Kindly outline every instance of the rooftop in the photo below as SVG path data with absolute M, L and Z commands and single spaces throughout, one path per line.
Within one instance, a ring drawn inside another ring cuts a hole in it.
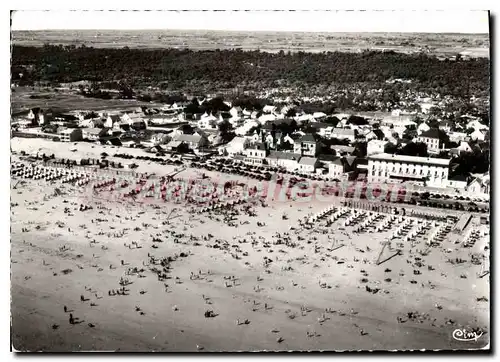
M 306 165 L 314 166 L 317 162 L 317 158 L 309 157 L 302 157 L 299 162 L 299 164 Z
M 300 154 L 288 152 L 276 151 L 270 151 L 268 158 L 273 159 L 295 160 L 299 160 L 301 156 Z
M 427 157 L 423 157 L 400 155 L 396 155 L 384 153 L 377 154 L 368 156 L 368 160 L 386 161 L 397 162 L 402 162 L 415 163 L 435 165 L 449 166 L 450 162 L 450 159 L 433 158 Z
M 306 134 L 300 138 L 300 142 L 316 142 L 313 135 L 311 134 Z
M 333 155 L 331 154 L 320 154 L 318 157 L 319 160 L 321 161 L 332 162 L 338 159 L 340 159 L 340 156 Z
M 353 129 L 335 128 L 331 131 L 332 136 L 333 135 L 337 135 L 350 136 L 354 136 L 355 134 Z
M 419 137 L 432 138 L 437 139 L 441 138 L 439 136 L 439 130 L 435 128 L 432 128 L 428 130 L 421 133 Z
M 195 135 L 181 134 L 175 139 L 182 142 L 183 141 L 188 142 L 192 142 L 196 143 L 200 141 L 202 137 L 203 136 Z

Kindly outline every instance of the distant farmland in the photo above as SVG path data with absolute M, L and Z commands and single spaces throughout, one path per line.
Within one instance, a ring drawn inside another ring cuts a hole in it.
M 473 57 L 484 57 L 489 58 L 489 34 L 455 34 L 401 33 L 311 33 L 289 32 L 242 32 L 187 30 L 149 30 L 145 31 L 137 30 L 45 30 L 43 31 L 12 31 L 12 40 L 14 44 L 29 46 L 43 46 L 43 44 L 82 45 L 98 48 L 123 48 L 123 47 L 148 49 L 157 48 L 189 48 L 195 50 L 226 49 L 259 50 L 267 52 L 291 51 L 320 52 L 333 51 L 354 52 L 366 50 L 392 50 L 397 52 L 410 53 L 422 52 L 430 54 L 448 56 L 460 53 Z

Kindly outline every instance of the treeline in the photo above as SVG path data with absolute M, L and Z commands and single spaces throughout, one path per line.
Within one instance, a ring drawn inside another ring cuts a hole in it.
M 14 45 L 12 49 L 12 80 L 27 83 L 41 81 L 64 83 L 82 80 L 89 80 L 99 82 L 125 80 L 132 86 L 166 83 L 166 87 L 174 89 L 197 85 L 225 87 L 248 86 L 254 85 L 269 86 L 292 84 L 310 86 L 322 84 L 382 83 L 391 78 L 413 79 L 416 89 L 437 89 L 441 92 L 453 95 L 462 95 L 469 91 L 486 93 L 489 88 L 489 59 L 479 59 L 452 61 L 441 61 L 434 57 L 422 54 L 412 55 L 393 52 L 383 52 L 367 51 L 360 53 L 325 52 L 321 53 L 286 53 L 282 51 L 275 54 L 257 51 L 225 50 L 199 51 L 172 49 L 149 50 L 137 49 L 108 49 L 85 47 L 68 47 L 53 45 L 46 45 L 42 47 L 30 47 Z

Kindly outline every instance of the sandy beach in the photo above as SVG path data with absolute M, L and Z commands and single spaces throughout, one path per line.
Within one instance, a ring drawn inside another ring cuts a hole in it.
M 446 349 L 486 347 L 489 339 L 489 274 L 480 278 L 482 266 L 471 263 L 471 253 L 488 255 L 489 228 L 474 218 L 468 228 L 477 230 L 481 236 L 472 247 L 464 247 L 464 236 L 449 232 L 441 243 L 425 246 L 426 234 L 411 242 L 398 239 L 391 242 L 400 252 L 383 262 L 377 265 L 382 246 L 400 224 L 399 219 L 379 233 L 373 228 L 356 234 L 356 226 L 344 224 L 352 211 L 330 224 L 326 217 L 309 226 L 303 224 L 303 219 L 333 206 L 316 200 L 306 204 L 290 201 L 265 204 L 251 201 L 223 210 L 200 211 L 185 202 L 158 201 L 145 203 L 138 200 L 106 200 L 71 184 L 13 176 L 11 183 L 11 233 L 12 331 L 13 345 L 17 350 L 44 351 L 201 351 Z M 458 341 L 452 337 L 453 330 L 477 328 L 485 334 L 476 341 Z M 12 149 L 34 151 L 31 140 L 14 140 Z M 404 217 L 411 230 L 416 230 L 423 221 Z M 380 214 L 374 225 L 391 219 L 391 215 Z M 356 211 L 361 218 L 371 217 L 367 211 Z

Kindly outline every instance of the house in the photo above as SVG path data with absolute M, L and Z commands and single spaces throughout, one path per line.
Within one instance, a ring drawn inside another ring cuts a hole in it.
M 385 146 L 388 144 L 388 141 L 382 140 L 372 139 L 374 140 L 370 140 L 367 144 L 367 155 L 371 155 L 380 153 L 384 153 Z
M 466 176 L 461 174 L 457 174 L 449 177 L 447 183 L 447 187 L 456 189 L 461 191 L 465 191 L 467 187 L 467 178 Z
M 430 130 L 430 126 L 428 124 L 424 122 L 417 126 L 417 134 L 419 135 L 424 132 L 426 132 Z
M 282 142 L 287 142 L 291 144 L 293 147 L 295 143 L 295 140 L 288 134 L 287 134 L 282 138 Z
M 227 156 L 232 157 L 236 154 L 244 153 L 242 152 L 248 147 L 250 143 L 248 139 L 244 137 L 234 137 L 230 142 L 225 145 L 218 147 L 218 151 L 219 155 Z
M 137 113 L 133 112 L 135 113 L 125 113 L 121 118 L 128 126 L 135 129 L 140 128 L 138 129 L 143 129 L 147 128 L 147 125 L 142 113 Z
M 316 156 L 318 151 L 317 148 L 317 143 L 312 134 L 305 134 L 304 136 L 300 138 L 297 142 L 294 143 L 294 153 L 298 153 L 304 156 L 312 156 L 312 157 Z
M 239 118 L 243 116 L 243 112 L 241 108 L 242 107 L 237 106 L 236 107 L 232 107 L 229 112 L 230 113 L 232 118 Z
M 274 141 L 274 139 L 271 133 L 269 133 L 265 136 L 264 141 L 268 149 L 273 148 L 275 148 Z
M 471 140 L 485 141 L 485 133 L 483 130 L 475 129 L 469 136 Z
M 84 119 L 78 123 L 80 127 L 89 128 L 101 128 L 104 126 L 105 120 L 99 117 L 95 117 L 97 118 L 88 119 Z
M 58 134 L 61 141 L 62 142 L 75 142 L 80 141 L 83 139 L 82 134 L 82 130 L 78 128 L 70 128 L 68 129 L 58 130 Z
M 343 139 L 347 139 L 351 142 L 354 142 L 356 137 L 355 131 L 353 129 L 337 128 L 333 128 L 330 135 L 331 138 Z
M 102 137 L 107 135 L 107 129 L 103 128 L 83 128 L 82 131 L 82 138 L 91 141 L 96 141 L 100 139 Z
M 169 151 L 176 151 L 179 146 L 184 142 L 176 140 L 172 140 L 165 145 L 165 149 Z
M 479 195 L 489 194 L 490 192 L 490 182 L 489 175 L 484 176 L 486 177 L 474 177 L 469 183 L 466 188 L 467 192 L 472 194 Z
M 113 115 L 108 115 L 108 116 L 104 124 L 104 127 L 111 128 L 116 128 L 115 125 L 116 124 L 120 125 L 119 124 L 121 123 L 121 119 L 119 115 L 115 114 Z
M 245 159 L 244 157 L 244 162 L 249 164 L 256 165 L 261 165 L 266 163 L 266 157 L 268 153 L 267 149 L 263 143 L 255 143 L 257 144 L 251 146 L 244 151 Z
M 449 134 L 448 132 L 449 140 L 452 142 L 456 142 L 458 143 L 465 140 L 467 138 L 467 134 L 462 132 L 450 132 Z
M 421 142 L 426 144 L 428 153 L 432 153 L 436 154 L 439 153 L 441 144 L 439 130 L 435 128 L 432 128 L 427 131 L 420 134 L 416 139 L 417 142 Z
M 211 115 L 212 116 L 204 117 L 203 117 L 196 123 L 198 128 L 203 129 L 217 129 L 217 118 Z
M 319 165 L 319 160 L 315 157 L 309 157 L 305 156 L 300 158 L 299 163 L 298 161 L 299 171 L 300 171 L 304 173 L 314 173 L 316 169 Z
M 275 107 L 277 106 L 267 105 L 265 106 L 264 106 L 262 111 L 265 113 L 272 114 L 270 113 L 275 113 L 277 108 Z
M 461 152 L 472 152 L 472 149 L 469 143 L 467 142 L 461 141 L 459 147 L 455 148 L 457 149 Z
M 446 120 L 439 122 L 438 127 L 441 130 L 447 133 L 449 133 L 451 130 L 454 124 L 452 121 L 448 120 Z
M 188 145 L 190 149 L 195 150 L 201 149 L 201 148 L 209 146 L 209 142 L 206 136 L 197 135 L 181 134 L 176 137 L 175 140 Z
M 476 119 L 472 120 L 473 121 L 468 122 L 466 128 L 472 128 L 475 130 L 488 130 L 489 128 L 489 127 L 483 124 Z
M 36 108 L 31 108 L 27 116 L 28 120 L 30 120 L 34 125 L 38 125 L 40 126 L 45 124 L 48 123 L 46 118 L 47 118 L 42 109 L 38 107 L 34 107 Z
M 156 146 L 167 143 L 171 140 L 171 136 L 165 133 L 156 133 L 152 135 L 150 141 Z
M 316 156 L 317 151 L 317 143 L 312 134 L 306 134 L 303 136 L 295 142 L 294 143 L 293 148 L 293 152 L 295 153 L 299 153 L 304 156 Z
M 342 159 L 343 158 L 339 156 L 327 155 L 321 155 L 320 154 L 319 159 L 326 167 L 328 171 L 328 176 L 336 178 L 341 178 L 344 174 L 344 163 Z
M 299 166 L 298 162 L 301 156 L 300 154 L 296 153 L 276 151 L 270 151 L 266 159 L 268 164 L 272 166 L 285 168 L 287 171 L 292 172 L 297 170 Z

